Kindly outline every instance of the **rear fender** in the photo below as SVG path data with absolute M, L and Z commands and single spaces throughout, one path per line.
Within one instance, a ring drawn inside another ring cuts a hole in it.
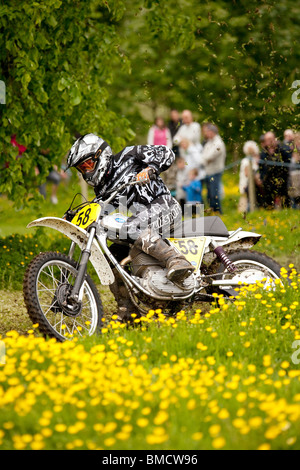
M 210 244 L 212 240 L 220 246 L 224 247 L 225 251 L 229 254 L 241 250 L 249 250 L 258 243 L 262 235 L 257 234 L 252 232 L 241 231 L 234 234 L 234 232 L 231 232 L 232 236 L 227 238 L 213 237 L 209 237 L 207 241 L 204 259 L 204 262 L 209 265 L 217 258 L 213 251 Z
M 35 220 L 28 225 L 27 228 L 33 228 L 38 226 L 51 228 L 63 234 L 78 245 L 81 250 L 85 248 L 88 238 L 88 233 L 83 229 L 72 224 L 72 223 L 62 219 L 53 217 L 48 217 Z M 96 239 L 94 239 L 91 251 L 90 261 L 96 272 L 102 285 L 111 285 L 114 281 L 114 275 Z
M 226 248 L 226 252 L 238 251 L 240 249 L 249 249 L 256 245 L 259 241 L 261 239 L 262 235 L 251 232 L 241 231 L 236 233 L 231 237 L 222 240 L 218 240 L 218 244 Z

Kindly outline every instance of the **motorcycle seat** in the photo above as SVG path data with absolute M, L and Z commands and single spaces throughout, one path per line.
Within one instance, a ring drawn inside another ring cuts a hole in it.
M 223 221 L 219 217 L 215 216 L 209 217 L 202 217 L 198 218 L 190 219 L 183 221 L 182 227 L 180 227 L 174 231 L 171 235 L 172 238 L 188 238 L 202 236 L 222 237 L 227 238 L 229 234 L 228 230 Z

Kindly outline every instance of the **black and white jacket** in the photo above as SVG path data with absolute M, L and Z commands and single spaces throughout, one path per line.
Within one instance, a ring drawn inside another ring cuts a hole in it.
M 141 171 L 149 166 L 155 170 L 158 175 L 169 168 L 174 162 L 175 156 L 172 150 L 164 146 L 138 145 L 139 146 L 126 147 L 125 149 L 113 156 L 110 168 L 104 180 L 101 185 L 95 188 L 96 198 L 106 199 L 110 193 L 118 187 L 129 182 Z M 160 177 L 147 184 L 141 185 L 130 186 L 117 195 L 112 204 L 116 209 L 125 200 L 128 208 L 136 204 L 146 206 L 150 204 L 156 199 L 163 196 L 171 198 L 170 192 Z

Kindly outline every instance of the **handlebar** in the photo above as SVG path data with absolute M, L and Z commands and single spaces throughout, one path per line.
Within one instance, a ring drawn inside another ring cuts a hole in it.
M 141 185 L 142 183 L 138 180 L 135 178 L 129 182 L 124 184 L 120 186 L 116 189 L 112 191 L 112 192 L 108 199 L 104 201 L 96 201 L 103 207 L 109 204 L 116 196 L 118 193 L 127 187 L 137 185 Z M 155 174 L 154 172 L 150 177 L 151 180 L 156 180 L 157 176 L 156 172 Z
M 97 200 L 97 198 L 94 198 L 93 202 L 97 203 L 103 208 L 107 205 L 115 198 L 118 193 L 127 187 L 132 186 L 139 184 L 142 184 L 135 177 L 134 179 L 120 186 L 116 189 L 111 192 L 109 197 L 107 200 L 103 201 L 101 200 Z M 63 215 L 63 219 L 70 221 L 72 220 L 78 211 L 80 207 L 84 207 L 86 204 L 90 204 L 89 200 L 73 209 L 71 209 L 73 203 L 75 198 L 74 198 L 72 203 L 67 212 Z
M 111 195 L 108 199 L 104 201 L 100 201 L 100 205 L 104 206 L 109 204 L 116 196 L 118 193 L 127 187 L 136 185 L 141 183 L 136 179 L 133 180 L 120 186 L 115 190 L 111 193 Z

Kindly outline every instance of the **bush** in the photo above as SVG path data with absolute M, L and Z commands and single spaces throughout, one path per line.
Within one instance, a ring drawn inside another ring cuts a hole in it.
M 62 235 L 51 234 L 47 233 L 42 229 L 38 229 L 35 234 L 24 235 L 14 234 L 8 237 L 0 238 L 0 288 L 21 289 L 26 268 L 33 258 L 41 252 L 48 251 L 58 251 L 63 253 L 67 252 L 70 241 Z

